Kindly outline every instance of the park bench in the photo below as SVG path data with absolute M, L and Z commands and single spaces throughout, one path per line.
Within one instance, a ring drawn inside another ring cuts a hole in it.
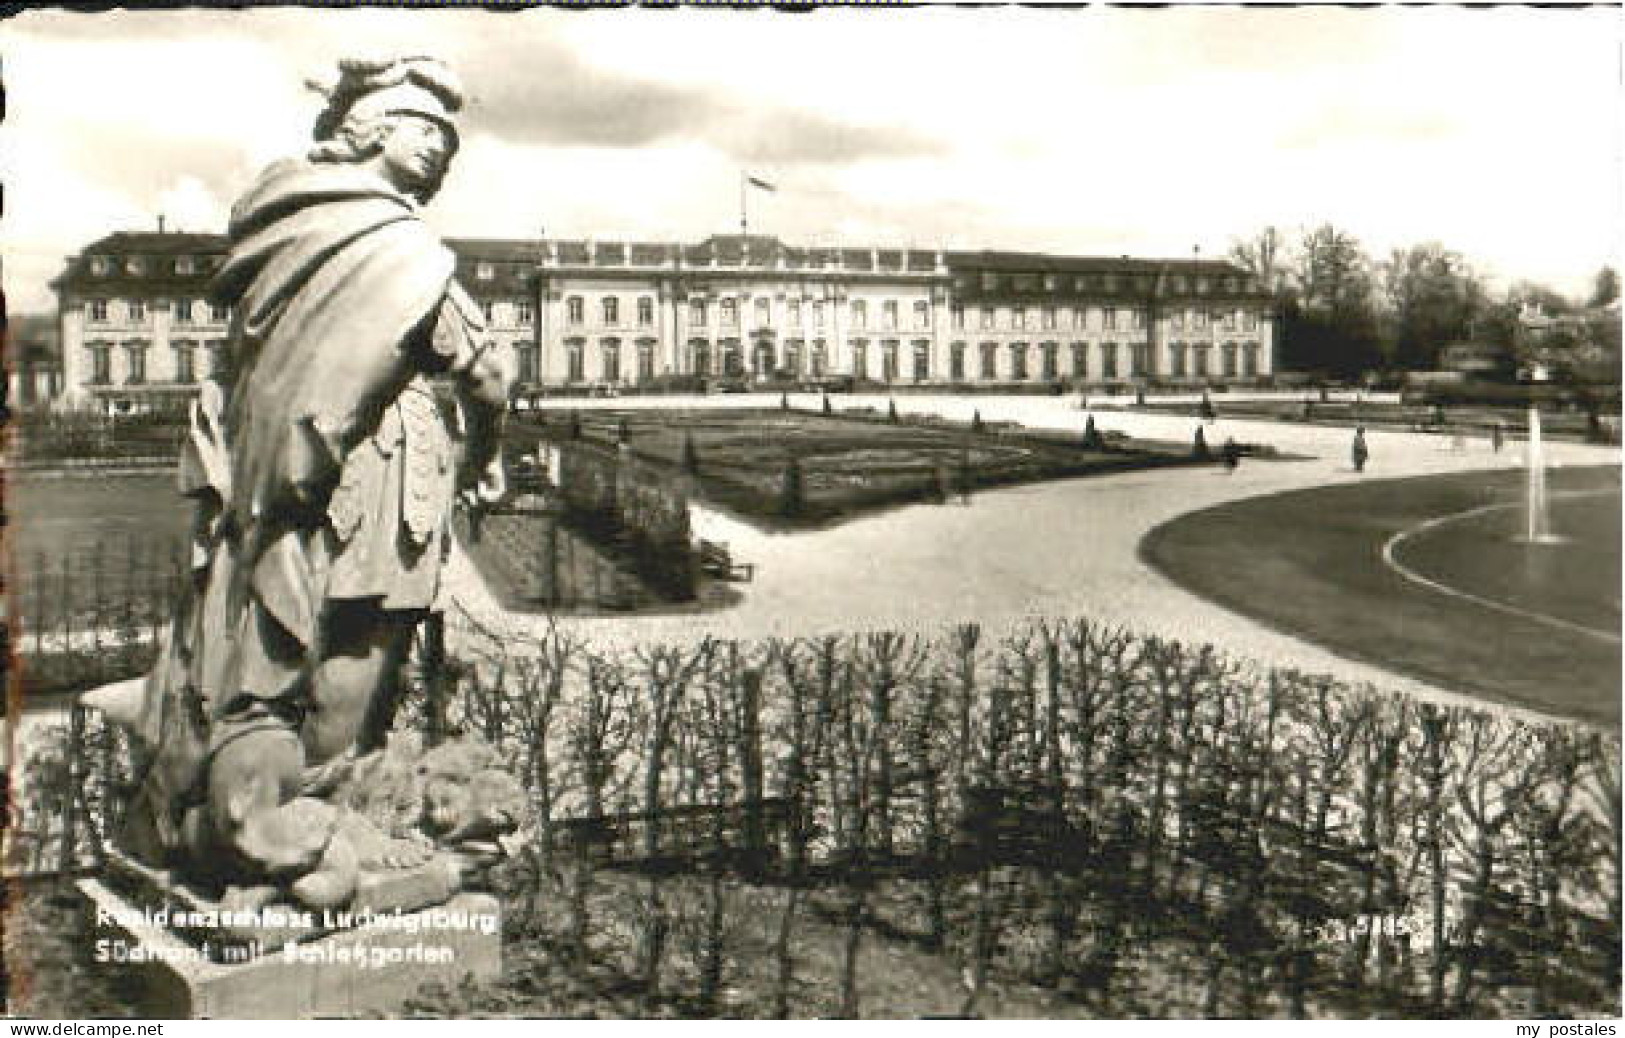
M 731 581 L 736 580 L 751 581 L 754 577 L 755 566 L 751 563 L 740 563 L 735 561 L 727 545 L 717 542 L 701 539 L 699 543 L 699 559 L 702 572 L 718 579 Z
M 789 801 L 773 796 L 755 800 L 725 804 L 686 804 L 669 806 L 658 812 L 639 811 L 610 813 L 595 817 L 578 817 L 556 820 L 553 827 L 564 845 L 584 849 L 606 864 L 630 865 L 646 862 L 648 827 L 657 825 L 660 854 L 669 857 L 707 857 L 731 852 L 775 857 L 790 823 Z

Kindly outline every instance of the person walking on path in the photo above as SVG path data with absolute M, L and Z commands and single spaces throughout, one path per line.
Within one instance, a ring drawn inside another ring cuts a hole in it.
M 1491 445 L 1494 453 L 1500 453 L 1504 445 L 1504 423 L 1498 418 L 1492 426 L 1491 433 Z
M 1366 442 L 1364 429 L 1362 425 L 1356 429 L 1352 445 L 1351 453 L 1354 470 L 1358 473 L 1362 473 L 1369 457 L 1369 450 Z
M 1221 458 L 1227 474 L 1233 474 L 1238 467 L 1241 455 L 1241 449 L 1232 436 L 1227 438 L 1221 448 Z

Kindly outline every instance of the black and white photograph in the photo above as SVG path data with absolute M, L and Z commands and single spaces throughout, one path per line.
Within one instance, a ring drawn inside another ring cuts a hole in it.
M 1621 1016 L 1621 261 L 1625 238 L 1625 28 L 1618 5 L 540 4 L 0 8 L 4 723 L 0 991 L 8 1020 L 1096 1020 L 1518 1021 L 1518 1035 L 1611 1035 Z

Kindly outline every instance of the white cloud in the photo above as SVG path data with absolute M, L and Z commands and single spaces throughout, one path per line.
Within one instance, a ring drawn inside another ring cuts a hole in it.
M 9 210 L 0 231 L 12 299 L 37 307 L 62 255 L 114 228 L 150 225 L 160 210 L 185 226 L 220 216 L 259 164 L 302 149 L 317 102 L 301 82 L 351 51 L 439 53 L 458 64 L 472 92 L 464 151 L 431 217 L 448 235 L 696 238 L 737 228 L 740 133 L 780 120 L 838 146 L 906 132 L 917 148 L 852 147 L 840 159 L 818 162 L 792 151 L 761 169 L 782 191 L 752 198 L 752 227 L 802 240 L 848 237 L 964 246 L 1183 255 L 1198 243 L 1208 255 L 1267 223 L 1288 228 L 1331 220 L 1361 238 L 1371 251 L 1438 239 L 1509 280 L 1528 277 L 1574 291 L 1620 253 L 1620 33 L 1615 11 L 1511 9 L 1006 9 L 759 11 L 658 10 L 489 12 L 300 10 L 22 15 L 1 28 L 11 117 L 0 131 Z M 554 104 L 547 134 L 524 134 L 527 100 L 564 87 L 575 97 L 648 97 L 674 132 L 583 135 Z M 483 96 L 511 106 L 498 121 Z

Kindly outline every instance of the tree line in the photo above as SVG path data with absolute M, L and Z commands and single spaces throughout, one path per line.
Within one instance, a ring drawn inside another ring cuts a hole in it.
M 1278 316 L 1278 362 L 1281 369 L 1310 372 L 1336 379 L 1354 379 L 1366 374 L 1438 369 L 1444 347 L 1465 342 L 1502 349 L 1511 364 L 1536 345 L 1557 359 L 1558 379 L 1618 381 L 1620 340 L 1619 315 L 1604 312 L 1619 299 L 1619 278 L 1612 266 L 1599 269 L 1589 294 L 1575 299 L 1535 282 L 1518 281 L 1497 290 L 1483 272 L 1461 253 L 1433 241 L 1393 249 L 1385 256 L 1372 255 L 1353 234 L 1328 223 L 1290 234 L 1272 226 L 1233 243 L 1228 258 L 1253 274 L 1274 297 Z M 1518 319 L 1528 305 L 1549 316 L 1573 318 L 1537 341 Z

